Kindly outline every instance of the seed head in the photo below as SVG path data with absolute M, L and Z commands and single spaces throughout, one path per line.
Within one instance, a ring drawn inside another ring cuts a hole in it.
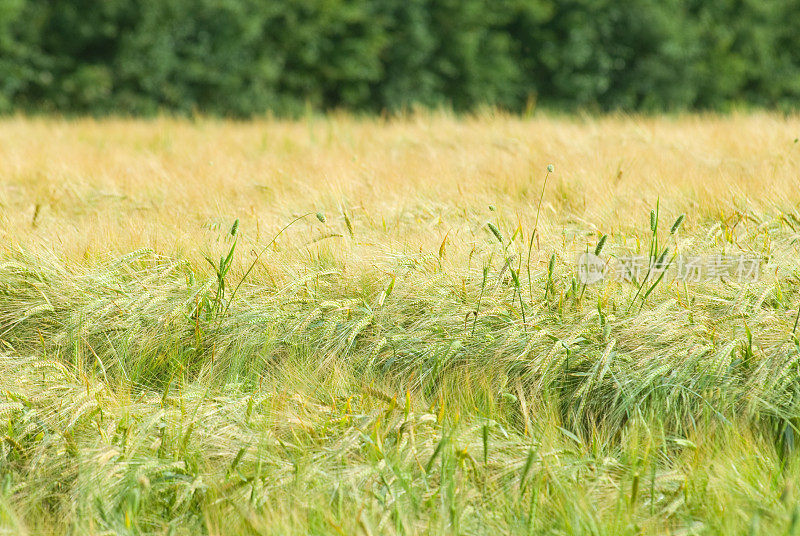
M 682 223 L 685 217 L 685 214 L 681 214 L 677 219 L 673 225 L 670 231 L 670 234 L 675 234 L 675 233 L 678 229 Z
M 552 164 L 548 164 L 547 166 L 547 170 L 549 173 L 553 173 L 554 171 L 554 165 Z
M 236 236 L 238 230 L 239 224 L 239 219 L 237 218 L 234 222 L 230 230 L 230 235 L 232 236 Z
M 599 256 L 605 243 L 607 239 L 607 235 L 604 234 L 599 240 L 595 249 L 594 254 L 595 256 Z
M 491 222 L 487 224 L 490 230 L 497 239 L 501 244 L 503 243 L 503 239 L 499 229 Z
M 488 207 L 490 211 L 494 212 L 495 210 L 496 212 L 496 207 L 493 205 L 489 205 Z
M 326 217 L 322 212 L 318 212 L 316 213 L 316 217 L 321 223 L 325 223 L 326 221 Z
M 665 248 L 657 260 L 655 266 L 660 268 L 664 267 L 664 262 L 668 253 L 668 248 Z

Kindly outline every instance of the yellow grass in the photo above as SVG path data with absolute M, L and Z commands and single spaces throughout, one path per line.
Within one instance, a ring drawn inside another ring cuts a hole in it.
M 597 119 L 535 118 L 530 120 L 494 115 L 459 120 L 445 115 L 422 115 L 389 121 L 331 117 L 298 122 L 262 121 L 239 123 L 208 120 L 106 120 L 4 119 L 0 124 L 0 238 L 4 246 L 46 247 L 73 259 L 109 252 L 122 253 L 147 245 L 166 255 L 191 253 L 219 236 L 212 223 L 228 226 L 237 216 L 248 239 L 261 241 L 297 213 L 322 210 L 337 221 L 345 210 L 355 225 L 362 248 L 392 240 L 435 253 L 448 229 L 450 243 L 471 242 L 467 218 L 486 218 L 488 204 L 496 205 L 507 223 L 519 219 L 527 229 L 533 222 L 546 164 L 556 165 L 544 198 L 540 227 L 544 236 L 559 236 L 565 223 L 608 232 L 641 225 L 659 195 L 666 221 L 686 211 L 688 226 L 739 211 L 773 210 L 800 202 L 800 118 L 763 115 L 660 118 L 610 117 Z

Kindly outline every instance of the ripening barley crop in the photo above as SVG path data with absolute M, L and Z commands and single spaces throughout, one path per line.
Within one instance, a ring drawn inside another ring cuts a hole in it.
M 800 152 L 800 118 L 765 115 L 521 119 L 488 113 L 479 116 L 419 115 L 383 121 L 336 116 L 290 121 L 1 119 L 0 123 L 0 534 L 797 534 L 800 472 Z M 640 269 L 591 283 L 582 278 L 577 259 L 583 255 L 609 271 L 626 259 L 645 260 Z M 715 277 L 690 277 L 691 258 L 755 260 L 745 278 L 742 265 L 715 266 Z

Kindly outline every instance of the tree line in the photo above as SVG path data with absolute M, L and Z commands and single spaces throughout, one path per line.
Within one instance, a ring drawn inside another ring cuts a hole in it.
M 800 0 L 164 0 L 1 0 L 0 5 L 0 111 L 106 114 L 201 113 L 238 117 L 269 113 L 292 116 L 311 110 L 341 109 L 374 113 L 401 111 L 417 105 L 467 111 L 486 105 L 521 113 L 538 105 L 555 110 L 626 111 L 726 110 L 740 106 L 787 110 L 796 109 L 800 95 Z

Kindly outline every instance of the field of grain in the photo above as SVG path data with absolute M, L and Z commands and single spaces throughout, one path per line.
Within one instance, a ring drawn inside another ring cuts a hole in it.
M 469 117 L 423 114 L 389 120 L 330 115 L 298 121 L 124 120 L 0 119 L 0 534 L 744 534 L 800 534 L 800 329 L 800 117 L 764 115 L 523 119 L 487 113 Z M 757 279 L 727 277 L 689 282 L 670 277 L 582 285 L 576 258 L 587 250 L 610 262 L 627 256 L 746 255 L 760 259 Z

